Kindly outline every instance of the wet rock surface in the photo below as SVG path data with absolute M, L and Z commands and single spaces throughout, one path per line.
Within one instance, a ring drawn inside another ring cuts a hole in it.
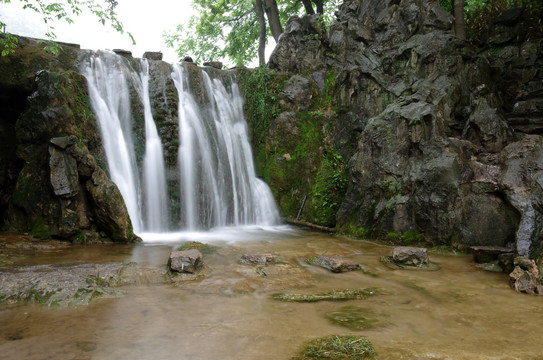
M 170 270 L 181 273 L 190 273 L 192 274 L 198 272 L 202 268 L 203 264 L 203 257 L 201 252 L 195 249 L 190 250 L 176 251 L 171 252 L 169 258 L 169 262 L 168 262 Z
M 320 131 L 319 119 L 344 125 L 328 129 L 312 151 L 317 154 L 335 149 L 347 160 L 347 188 L 331 222 L 339 231 L 359 236 L 382 237 L 390 233 L 416 232 L 433 244 L 450 244 L 464 250 L 472 246 L 513 247 L 516 253 L 525 256 L 540 253 L 542 212 L 539 179 L 542 175 L 541 97 L 543 57 L 541 39 L 520 42 L 510 34 L 523 32 L 521 10 L 509 10 L 495 21 L 490 44 L 500 44 L 499 50 L 480 53 L 469 43 L 451 35 L 453 20 L 437 3 L 425 1 L 369 1 L 347 0 L 340 7 L 329 34 L 321 35 L 311 17 L 291 19 L 269 63 L 270 67 L 291 73 L 290 80 L 305 72 L 305 78 L 322 93 L 313 96 L 327 98 L 326 85 L 332 83 L 333 93 L 330 107 L 322 106 L 316 99 L 305 116 L 293 115 L 288 105 L 278 117 L 270 136 L 274 145 L 295 153 L 288 145 L 296 135 L 295 131 L 280 131 L 287 118 L 289 129 L 304 130 L 308 117 Z M 298 197 L 297 210 L 306 192 L 308 205 L 320 201 L 320 191 L 289 188 L 285 172 L 302 184 L 309 178 L 317 182 L 322 175 L 323 163 L 308 156 L 296 172 L 288 173 L 295 165 L 293 161 L 269 168 L 277 173 L 271 184 Z M 301 212 L 301 219 L 324 225 L 323 218 L 313 216 L 307 209 Z M 294 206 L 279 195 L 282 208 L 287 210 Z M 283 88 L 294 94 L 289 79 Z M 321 53 L 315 50 L 314 42 L 320 42 Z M 300 91 L 308 87 L 297 80 Z
M 4 304 L 21 303 L 37 303 L 50 306 L 67 306 L 88 305 L 93 299 L 105 297 L 115 297 L 120 296 L 124 293 L 117 287 L 124 285 L 147 283 L 151 281 L 155 283 L 162 283 L 166 281 L 165 270 L 123 263 L 103 264 L 76 263 L 74 264 L 20 266 L 5 270 L 0 270 L 0 302 Z
M 540 273 L 535 261 L 527 258 L 517 257 L 514 261 L 515 268 L 509 275 L 510 283 L 511 287 L 515 289 L 518 292 L 529 294 L 536 294 L 543 295 L 543 278 Z

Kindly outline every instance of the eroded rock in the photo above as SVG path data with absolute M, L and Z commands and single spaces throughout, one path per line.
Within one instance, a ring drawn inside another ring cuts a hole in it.
M 511 287 L 515 289 L 518 292 L 530 294 L 536 294 L 543 295 L 543 285 L 540 277 L 539 270 L 534 260 L 522 257 L 517 257 L 514 261 L 515 268 L 509 275 L 510 283 Z

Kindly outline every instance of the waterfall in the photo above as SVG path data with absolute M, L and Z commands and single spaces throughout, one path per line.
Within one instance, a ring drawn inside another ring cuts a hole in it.
M 162 144 L 151 111 L 149 92 L 149 65 L 145 58 L 142 62 L 142 70 L 140 73 L 139 92 L 140 98 L 144 106 L 145 138 L 145 153 L 143 163 L 143 185 L 145 221 L 145 231 L 158 232 L 167 230 L 169 226 L 169 220 L 167 195 L 167 189 L 163 151 Z
M 90 58 L 83 71 L 88 81 L 91 104 L 99 124 L 111 178 L 118 186 L 124 198 L 136 233 L 165 233 L 175 228 L 174 223 L 181 230 L 200 230 L 226 226 L 253 225 L 273 225 L 279 223 L 279 215 L 269 187 L 256 176 L 246 123 L 243 113 L 243 100 L 235 81 L 227 88 L 220 79 L 212 79 L 204 70 L 201 74 L 203 101 L 197 102 L 190 89 L 188 73 L 182 65 L 174 64 L 170 75 L 178 94 L 178 138 L 179 144 L 176 182 L 179 190 L 168 188 L 162 143 L 152 113 L 149 89 L 149 63 L 143 59 L 137 71 L 132 68 L 129 61 L 111 52 L 100 52 Z M 134 89 L 138 96 L 139 105 L 143 108 L 144 126 L 144 135 L 134 136 L 135 125 L 130 98 L 130 88 Z M 175 216 L 169 214 L 170 207 L 180 209 Z M 136 157 L 136 149 L 145 149 L 142 157 Z
M 113 53 L 105 52 L 98 56 L 92 56 L 89 63 L 82 71 L 87 80 L 91 105 L 98 121 L 106 157 L 109 173 L 112 181 L 116 183 L 124 199 L 135 233 L 142 232 L 141 203 L 139 196 L 139 188 L 138 173 L 132 136 L 132 125 L 130 100 L 126 75 L 126 67 L 123 63 L 123 59 Z

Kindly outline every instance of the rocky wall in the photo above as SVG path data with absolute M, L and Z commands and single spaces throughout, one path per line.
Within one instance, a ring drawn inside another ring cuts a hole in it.
M 10 138 L 8 142 L 2 142 L 9 155 L 0 159 L 2 202 L 5 206 L 2 216 L 3 230 L 26 232 L 39 239 L 52 237 L 80 242 L 120 241 L 127 242 L 136 240 L 122 197 L 118 189 L 106 174 L 102 147 L 94 117 L 89 105 L 86 81 L 77 69 L 80 52 L 78 45 L 62 44 L 63 49 L 57 56 L 43 51 L 43 45 L 36 40 L 20 37 L 16 53 L 0 58 L 0 97 L 4 99 L 0 111 L 0 122 L 4 139 Z
M 543 84 L 541 39 L 515 44 L 514 38 L 488 50 L 481 50 L 452 34 L 453 18 L 432 1 L 381 0 L 369 1 L 347 0 L 340 7 L 329 33 L 324 32 L 317 16 L 291 18 L 269 62 L 269 67 L 288 76 L 280 96 L 290 98 L 305 90 L 304 99 L 310 99 L 309 112 L 321 111 L 314 99 L 323 99 L 323 80 L 333 74 L 334 80 L 325 84 L 332 92 L 323 127 L 319 117 L 310 117 L 310 125 L 303 125 L 307 119 L 300 112 L 303 101 L 294 106 L 282 106 L 271 126 L 270 136 L 275 150 L 292 143 L 301 144 L 305 141 L 299 130 L 305 126 L 314 126 L 317 147 L 310 152 L 317 157 L 338 149 L 347 163 L 345 195 L 332 220 L 325 223 L 303 211 L 300 218 L 331 226 L 336 225 L 339 231 L 355 235 L 378 237 L 407 242 L 418 239 L 463 248 L 473 245 L 497 245 L 514 247 L 520 255 L 535 257 L 541 250 L 541 199 L 543 169 L 542 94 Z M 294 211 L 284 207 L 282 190 L 290 187 L 293 181 L 316 182 L 322 162 L 314 161 L 308 156 L 303 167 L 307 172 L 307 179 L 277 172 L 270 182 L 276 191 L 284 214 L 293 217 Z M 292 160 L 273 159 L 275 168 Z M 278 182 L 284 176 L 285 184 Z

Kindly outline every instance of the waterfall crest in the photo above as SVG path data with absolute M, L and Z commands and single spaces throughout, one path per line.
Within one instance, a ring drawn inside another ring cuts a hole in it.
M 127 60 L 111 52 L 100 52 L 92 56 L 83 69 L 83 74 L 87 77 L 92 107 L 99 123 L 110 175 L 123 195 L 136 233 L 148 232 L 163 233 L 171 231 L 208 229 L 217 227 L 247 225 L 274 225 L 279 223 L 279 214 L 269 187 L 256 176 L 246 123 L 243 112 L 243 100 L 234 79 L 227 88 L 220 79 L 210 77 L 205 71 L 201 71 L 203 101 L 198 102 L 190 91 L 188 71 L 180 64 L 173 64 L 171 76 L 178 94 L 178 160 L 169 170 L 165 164 L 163 146 L 153 115 L 149 91 L 149 63 L 143 59 L 135 71 Z M 137 93 L 137 105 L 143 108 L 144 136 L 134 136 L 135 125 L 130 95 L 130 87 Z M 167 173 L 171 174 L 172 170 L 177 174 L 174 182 L 167 180 Z M 144 149 L 143 157 L 136 156 L 136 149 Z M 171 207 L 179 210 L 171 213 Z

